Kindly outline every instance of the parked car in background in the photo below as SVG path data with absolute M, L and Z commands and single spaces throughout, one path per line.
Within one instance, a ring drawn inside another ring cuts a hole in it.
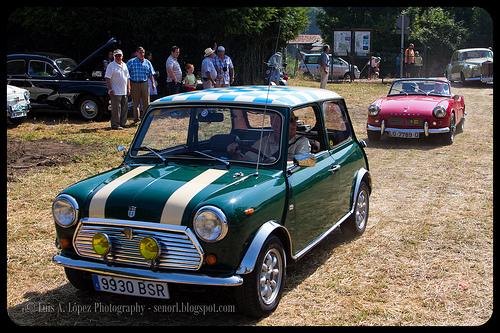
M 110 111 L 109 98 L 102 68 L 96 69 L 88 66 L 94 62 L 97 56 L 109 50 L 119 42 L 112 37 L 108 42 L 78 64 L 72 59 L 59 54 L 49 53 L 20 53 L 7 55 L 7 84 L 27 89 L 30 93 L 30 98 L 33 109 L 52 107 L 79 112 L 84 119 L 91 120 L 97 120 L 106 112 Z
M 224 287 L 233 292 L 240 311 L 252 316 L 263 316 L 275 310 L 280 300 L 286 280 L 287 267 L 301 258 L 337 228 L 350 237 L 361 236 L 367 225 L 372 184 L 364 142 L 357 139 L 343 98 L 330 90 L 284 86 L 244 86 L 193 91 L 164 97 L 151 103 L 128 151 L 123 146 L 124 160 L 120 166 L 91 177 L 68 187 L 55 198 L 52 207 L 59 253 L 52 258 L 55 263 L 63 266 L 69 282 L 78 289 L 102 291 L 128 295 L 168 299 L 178 296 L 168 288 L 170 284 L 210 285 Z M 312 152 L 290 153 L 289 139 L 310 142 Z
M 451 81 L 459 81 L 463 84 L 470 81 L 482 81 L 483 64 L 485 64 L 485 80 L 491 78 L 491 82 L 493 79 L 492 65 L 493 59 L 493 51 L 487 48 L 471 48 L 467 49 L 461 49 L 454 52 L 448 65 L 445 71 L 445 76 Z M 491 64 L 491 70 L 489 70 L 489 64 Z
M 353 66 L 353 71 L 351 73 L 350 64 L 342 58 L 330 55 L 331 67 L 330 75 L 329 80 L 344 80 L 359 79 L 360 75 L 360 71 L 356 65 Z M 302 59 L 299 65 L 299 71 L 304 74 L 308 74 L 313 76 L 315 78 L 320 78 L 319 65 L 319 61 L 321 54 L 317 53 L 318 54 L 302 54 Z
M 369 141 L 379 141 L 381 136 L 387 134 L 392 137 L 407 138 L 418 138 L 422 136 L 438 136 L 444 144 L 453 144 L 455 132 L 462 132 L 464 128 L 465 116 L 465 105 L 463 96 L 452 95 L 450 83 L 446 78 L 433 78 L 413 79 L 397 79 L 392 84 L 387 96 L 378 99 L 368 107 L 367 133 Z
M 7 120 L 8 124 L 15 125 L 20 123 L 25 120 L 29 111 L 30 107 L 30 94 L 28 90 L 9 85 L 7 85 Z

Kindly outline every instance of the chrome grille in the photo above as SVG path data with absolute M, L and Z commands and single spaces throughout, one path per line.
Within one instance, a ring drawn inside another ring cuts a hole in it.
M 203 261 L 203 252 L 195 237 L 188 227 L 167 225 L 156 223 L 113 220 L 82 219 L 74 236 L 73 243 L 76 252 L 81 256 L 95 259 L 104 260 L 101 256 L 95 253 L 92 247 L 92 238 L 98 232 L 107 234 L 111 242 L 111 251 L 107 258 L 111 262 L 122 264 L 127 264 L 137 266 L 150 267 L 151 263 L 142 257 L 139 251 L 139 244 L 142 239 L 146 237 L 154 237 L 158 242 L 161 247 L 161 253 L 159 259 L 159 269 L 173 269 L 196 270 L 200 268 Z M 124 232 L 126 228 L 132 229 L 132 238 L 128 239 Z

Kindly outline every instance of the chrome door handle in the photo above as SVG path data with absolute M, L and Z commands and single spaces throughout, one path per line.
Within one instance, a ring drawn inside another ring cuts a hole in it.
M 340 165 L 336 164 L 338 165 L 333 165 L 328 171 L 332 172 L 330 173 L 335 173 L 337 171 L 341 168 L 341 165 Z

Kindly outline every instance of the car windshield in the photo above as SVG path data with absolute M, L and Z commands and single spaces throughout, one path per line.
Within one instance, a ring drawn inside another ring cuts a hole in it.
M 227 165 L 232 162 L 255 164 L 258 158 L 260 149 L 260 164 L 273 164 L 280 158 L 281 150 L 282 116 L 278 112 L 268 109 L 264 115 L 264 110 L 249 108 L 223 107 L 180 107 L 157 108 L 149 112 L 140 131 L 137 135 L 130 152 L 130 157 L 166 162 L 179 159 L 200 160 L 211 160 L 221 162 Z
M 474 50 L 472 51 L 468 51 L 461 53 L 460 58 L 462 59 L 460 60 L 465 60 L 477 58 L 491 58 L 493 57 L 493 53 L 491 51 L 483 50 Z
M 429 80 L 403 80 L 399 81 L 395 81 L 392 86 L 388 94 L 389 96 L 400 95 L 428 95 L 449 96 L 451 95 L 449 83 L 448 82 Z
M 69 58 L 58 58 L 60 59 L 56 59 L 55 62 L 63 74 L 66 74 L 74 70 L 77 66 L 77 64 L 73 59 Z

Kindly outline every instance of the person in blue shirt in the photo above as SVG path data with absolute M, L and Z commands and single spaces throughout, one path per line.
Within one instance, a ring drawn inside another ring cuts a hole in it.
M 145 51 L 143 47 L 138 47 L 136 50 L 137 57 L 130 59 L 127 63 L 130 77 L 134 119 L 133 124 L 139 123 L 142 117 L 140 107 L 142 101 L 143 111 L 145 112 L 149 106 L 150 100 L 148 80 L 151 80 L 151 85 L 153 89 L 156 89 L 156 85 L 154 77 L 154 70 L 150 61 L 145 58 Z

